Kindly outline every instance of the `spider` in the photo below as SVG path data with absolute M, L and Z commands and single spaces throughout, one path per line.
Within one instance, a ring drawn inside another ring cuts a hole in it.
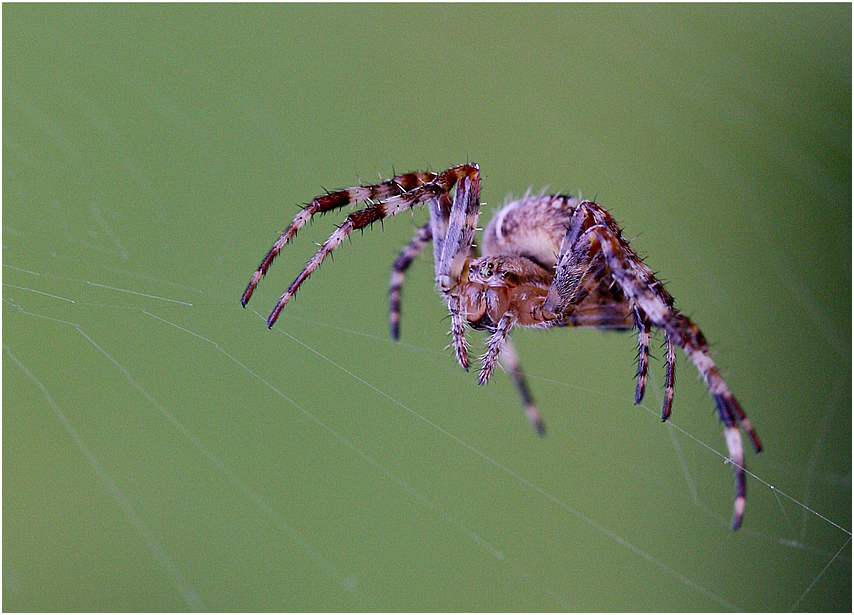
M 252 277 L 241 299 L 244 307 L 277 254 L 314 215 L 357 204 L 367 205 L 349 214 L 341 226 L 331 234 L 282 295 L 266 322 L 271 328 L 288 301 L 329 254 L 353 232 L 399 212 L 426 204 L 431 216 L 393 264 L 389 290 L 391 335 L 399 339 L 401 293 L 405 272 L 427 243 L 433 241 L 436 286 L 450 310 L 450 342 L 459 364 L 468 371 L 469 359 L 466 325 L 490 333 L 485 352 L 480 358 L 479 385 L 488 382 L 499 359 L 514 379 L 530 421 L 537 432 L 543 435 L 545 426 L 529 390 L 509 334 L 514 327 L 593 327 L 618 330 L 638 329 L 638 360 L 635 404 L 642 402 L 647 378 L 651 328 L 663 330 L 665 354 L 663 422 L 671 415 L 675 378 L 675 346 L 681 347 L 700 373 L 718 409 L 731 462 L 735 469 L 734 530 L 741 525 L 745 507 L 746 479 L 740 428 L 748 434 L 757 453 L 762 450 L 758 436 L 716 367 L 703 334 L 691 320 L 674 307 L 673 298 L 627 242 L 614 218 L 597 203 L 558 194 L 530 196 L 508 203 L 496 213 L 484 231 L 481 256 L 473 241 L 480 209 L 480 173 L 478 165 L 471 163 L 452 167 L 442 172 L 411 172 L 374 184 L 348 188 L 318 196 L 299 212 L 271 248 Z

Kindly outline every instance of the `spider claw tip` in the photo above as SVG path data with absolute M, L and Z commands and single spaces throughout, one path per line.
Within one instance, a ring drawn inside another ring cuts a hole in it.
M 272 329 L 274 325 L 278 318 L 280 310 L 276 310 L 268 317 L 267 321 L 267 325 L 268 329 Z
M 736 498 L 734 505 L 734 512 L 732 524 L 732 528 L 734 531 L 739 529 L 741 527 L 745 509 L 746 502 L 744 496 L 740 496 Z

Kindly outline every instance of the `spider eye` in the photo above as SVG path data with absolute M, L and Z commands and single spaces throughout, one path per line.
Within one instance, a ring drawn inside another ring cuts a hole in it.
M 493 273 L 494 269 L 494 263 L 490 261 L 484 264 L 481 268 L 480 273 L 482 277 L 486 278 L 490 277 Z

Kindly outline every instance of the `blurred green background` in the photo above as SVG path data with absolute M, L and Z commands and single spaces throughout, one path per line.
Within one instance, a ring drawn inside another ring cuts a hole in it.
M 3 610 L 406 610 L 851 611 L 851 6 L 837 5 L 322 5 L 4 5 L 3 17 Z M 433 290 L 430 250 L 415 262 L 404 289 L 402 343 L 389 341 L 386 309 L 389 266 L 427 212 L 406 213 L 355 237 L 314 275 L 270 332 L 262 322 L 282 291 L 346 212 L 319 218 L 278 258 L 245 311 L 238 302 L 250 274 L 300 205 L 322 191 L 413 169 L 439 169 L 468 160 L 481 164 L 485 221 L 511 195 L 544 188 L 592 197 L 610 210 L 712 343 L 716 360 L 762 437 L 766 452 L 746 455 L 751 477 L 744 528 L 731 532 L 732 476 L 712 401 L 680 351 L 673 421 L 661 424 L 662 353 L 657 343 L 645 405 L 633 406 L 635 338 L 586 330 L 517 331 L 514 338 L 550 432 L 540 440 L 528 426 L 509 378 L 499 373 L 486 388 L 456 366 L 448 349 L 446 310 Z

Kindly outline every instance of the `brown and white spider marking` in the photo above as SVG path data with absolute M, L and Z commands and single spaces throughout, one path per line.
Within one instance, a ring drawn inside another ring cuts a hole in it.
M 508 334 L 513 327 L 594 327 L 619 330 L 638 329 L 638 363 L 635 403 L 641 403 L 646 383 L 651 327 L 663 330 L 665 345 L 665 391 L 662 419 L 667 420 L 672 408 L 675 366 L 675 346 L 680 346 L 699 370 L 718 409 L 736 479 L 733 528 L 740 527 L 745 507 L 745 469 L 739 428 L 745 429 L 758 453 L 762 446 L 746 415 L 724 381 L 710 355 L 707 341 L 694 323 L 674 307 L 674 300 L 624 238 L 616 221 L 598 204 L 561 195 L 527 196 L 504 206 L 485 227 L 482 256 L 473 243 L 480 207 L 480 174 L 477 164 L 463 164 L 440 173 L 416 172 L 399 175 L 374 185 L 353 187 L 316 197 L 293 220 L 262 261 L 241 298 L 244 307 L 276 255 L 314 215 L 362 202 L 368 206 L 349 214 L 343 224 L 334 231 L 283 294 L 266 322 L 270 328 L 299 287 L 337 246 L 354 231 L 414 206 L 428 204 L 430 218 L 394 263 L 390 283 L 390 324 L 393 338 L 399 337 L 401 290 L 406 270 L 428 242 L 434 241 L 435 282 L 450 310 L 452 347 L 462 368 L 469 369 L 466 325 L 491 333 L 481 361 L 479 384 L 487 383 L 499 358 L 513 376 L 524 403 L 527 416 L 538 433 L 544 433 L 544 425 L 530 393 Z

